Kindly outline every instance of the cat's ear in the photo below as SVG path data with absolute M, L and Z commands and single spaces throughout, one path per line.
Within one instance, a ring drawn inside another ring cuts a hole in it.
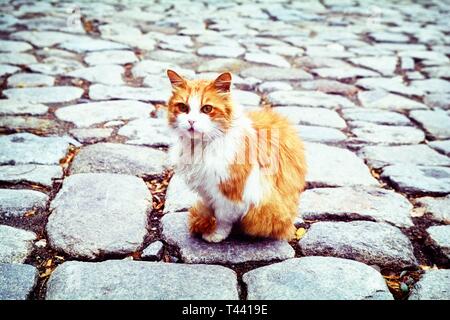
M 213 84 L 217 91 L 222 92 L 228 92 L 230 91 L 231 83 L 232 78 L 231 73 L 228 72 L 220 74 L 214 81 Z
M 185 79 L 184 79 L 174 71 L 169 69 L 168 71 L 167 69 L 167 75 L 171 83 L 174 88 L 184 87 L 186 84 L 186 83 Z

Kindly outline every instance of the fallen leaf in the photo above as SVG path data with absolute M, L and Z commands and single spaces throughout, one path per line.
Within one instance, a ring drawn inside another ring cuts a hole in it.
M 299 240 L 306 234 L 306 229 L 304 228 L 298 228 L 295 234 L 296 239 Z
M 411 213 L 411 217 L 420 217 L 424 216 L 424 215 L 426 211 L 426 209 L 424 208 L 418 208 L 414 209 Z
M 432 267 L 425 265 L 420 265 L 420 268 L 423 270 L 430 270 Z
M 44 273 L 39 275 L 40 278 L 44 278 L 50 276 L 52 272 L 52 269 L 51 268 L 47 268 Z
M 398 290 L 400 286 L 398 282 L 390 280 L 387 280 L 386 282 L 389 288 L 390 288 L 394 290 Z
M 64 158 L 60 160 L 60 164 L 63 168 L 68 166 L 74 157 L 80 150 L 81 149 L 74 146 L 70 146 L 69 150 L 67 154 Z
M 46 262 L 45 266 L 47 267 L 51 267 L 52 263 L 52 259 L 50 259 Z
M 28 217 L 36 215 L 35 214 L 35 210 L 29 210 L 31 211 L 27 211 L 25 214 L 25 217 Z

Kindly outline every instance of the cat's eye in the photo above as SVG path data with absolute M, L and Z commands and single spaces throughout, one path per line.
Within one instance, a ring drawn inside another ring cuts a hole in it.
M 184 112 L 184 113 L 188 112 L 189 108 L 186 104 L 182 103 L 177 103 L 177 108 L 178 108 L 180 112 Z
M 205 105 L 201 108 L 201 112 L 205 113 L 206 114 L 211 112 L 213 107 L 210 105 Z

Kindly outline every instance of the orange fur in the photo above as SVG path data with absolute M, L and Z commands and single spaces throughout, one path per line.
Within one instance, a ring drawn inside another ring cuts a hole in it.
M 244 190 L 246 181 L 249 175 L 252 168 L 251 164 L 249 160 L 249 142 L 247 137 L 243 146 L 240 152 L 245 152 L 245 158 L 243 159 L 244 163 L 239 163 L 241 159 L 236 158 L 235 162 L 230 165 L 230 178 L 220 184 L 219 188 L 223 195 L 232 201 L 237 202 L 242 201 L 242 197 Z
M 213 120 L 220 124 L 223 129 L 225 130 L 229 128 L 233 110 L 230 95 L 226 93 L 218 92 L 216 86 L 223 84 L 220 82 L 214 82 L 206 80 L 194 80 L 180 79 L 173 88 L 172 95 L 168 102 L 168 120 L 170 125 L 173 125 L 177 116 L 181 113 L 177 106 L 178 103 L 187 103 L 189 97 L 194 93 L 198 93 L 201 98 L 201 104 L 204 105 L 208 104 L 214 106 L 214 107 L 209 115 Z
M 244 201 L 243 197 L 247 182 L 254 166 L 258 166 L 262 170 L 270 168 L 275 169 L 264 174 L 261 180 L 264 185 L 264 197 L 256 204 L 251 204 L 249 210 L 238 223 L 242 232 L 255 237 L 267 237 L 279 239 L 289 239 L 294 236 L 295 229 L 293 223 L 297 215 L 300 194 L 305 186 L 306 166 L 303 143 L 300 139 L 296 130 L 289 124 L 288 120 L 269 108 L 258 111 L 254 111 L 246 113 L 256 133 L 256 137 L 250 134 L 241 141 L 239 150 L 233 163 L 229 164 L 229 178 L 218 183 L 219 190 L 225 198 L 234 203 L 238 204 Z M 207 115 L 222 128 L 224 133 L 233 126 L 234 105 L 229 94 L 231 75 L 227 73 L 220 75 L 215 81 L 199 80 L 190 81 L 182 78 L 172 71 L 168 71 L 168 75 L 172 83 L 173 93 L 168 103 L 168 116 L 169 124 L 173 126 L 180 112 L 179 103 L 187 104 L 191 95 L 201 97 L 200 106 L 211 105 L 213 109 Z M 215 232 L 217 225 L 223 220 L 217 221 L 213 209 L 208 207 L 204 202 L 199 202 L 189 210 L 189 227 L 191 232 L 206 235 Z M 252 152 L 256 152 L 256 161 L 251 157 Z
M 189 228 L 191 233 L 198 234 L 208 234 L 214 231 L 216 226 L 216 221 L 212 209 L 205 205 L 202 201 L 198 201 L 189 211 Z
M 282 239 L 290 239 L 294 234 L 295 229 L 293 223 L 297 215 L 299 196 L 305 187 L 306 165 L 304 154 L 304 147 L 295 130 L 284 117 L 268 109 L 261 111 L 254 111 L 247 114 L 252 121 L 253 127 L 260 136 L 264 131 L 269 132 L 267 140 L 269 145 L 262 149 L 262 139 L 258 139 L 257 148 L 258 164 L 262 169 L 270 164 L 277 167 L 274 174 L 266 175 L 267 183 L 271 184 L 270 192 L 259 206 L 251 208 L 242 220 L 240 226 L 243 232 L 252 236 Z M 224 195 L 235 201 L 241 200 L 244 183 L 251 169 L 251 164 L 247 162 L 243 165 L 235 164 L 230 165 L 230 186 L 226 189 L 221 189 Z M 271 135 L 275 130 L 279 135 L 276 145 L 270 145 L 272 141 Z M 278 152 L 278 163 L 271 163 L 271 152 Z

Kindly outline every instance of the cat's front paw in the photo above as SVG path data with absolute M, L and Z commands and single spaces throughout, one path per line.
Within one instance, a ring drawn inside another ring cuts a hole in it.
M 203 234 L 202 237 L 205 241 L 212 243 L 218 243 L 226 239 L 227 235 L 216 232 L 212 232 L 214 233 L 207 234 Z

